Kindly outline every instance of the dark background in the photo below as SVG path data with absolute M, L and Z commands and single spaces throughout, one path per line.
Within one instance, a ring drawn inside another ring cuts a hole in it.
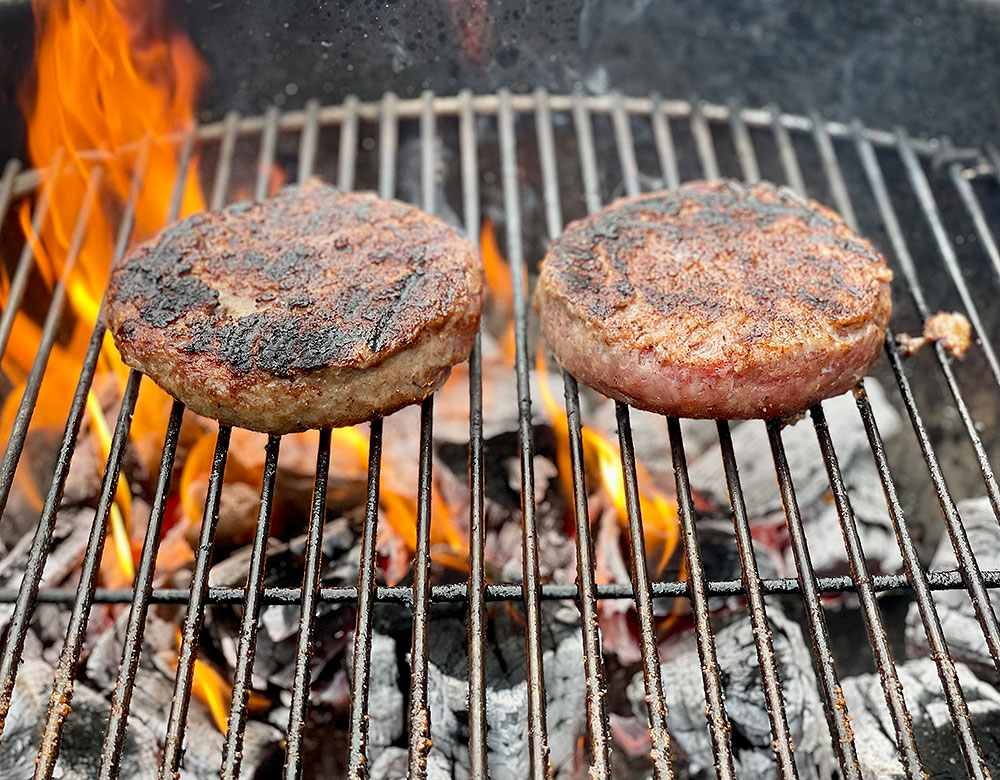
M 230 108 L 260 114 L 272 101 L 293 109 L 312 97 L 334 104 L 350 92 L 371 100 L 390 88 L 407 97 L 428 88 L 450 95 L 462 87 L 489 92 L 503 85 L 524 92 L 541 85 L 555 92 L 577 89 L 645 94 L 655 90 L 667 97 L 697 97 L 755 105 L 776 102 L 789 111 L 821 110 L 828 118 L 860 118 L 871 126 L 889 128 L 901 123 L 917 135 L 951 135 L 959 144 L 982 144 L 997 137 L 1000 126 L 1000 0 L 879 0 L 793 3 L 674 0 L 369 0 L 330 2 L 235 0 L 176 0 L 173 10 L 209 63 L 210 74 L 202 102 L 202 119 L 214 119 Z M 12 92 L 31 62 L 31 6 L 19 0 L 0 0 L 0 159 L 19 152 L 23 140 Z

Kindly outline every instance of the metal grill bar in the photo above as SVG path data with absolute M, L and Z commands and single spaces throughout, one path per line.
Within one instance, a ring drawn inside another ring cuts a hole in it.
M 973 221 L 978 236 L 998 278 L 1000 278 L 1000 248 L 997 244 L 996 238 L 988 225 L 982 205 L 976 195 L 971 182 L 964 174 L 963 166 L 958 163 L 952 163 L 949 167 L 949 174 L 954 186 L 958 192 L 965 207 Z
M 572 473 L 577 569 L 583 645 L 588 725 L 592 756 L 590 778 L 610 778 L 610 738 L 595 582 L 595 563 L 586 488 L 579 394 L 575 379 L 568 372 L 562 371 L 567 418 L 568 440 Z M 544 89 L 536 92 L 536 124 L 548 236 L 552 240 L 562 232 L 563 220 L 559 192 L 555 144 L 551 113 Z
M 35 241 L 27 240 L 24 245 L 14 273 L 11 278 L 7 297 L 6 306 L 0 316 L 0 359 L 6 354 L 6 350 L 16 314 L 20 306 L 27 286 L 28 278 L 35 261 Z M 31 225 L 31 232 L 36 238 L 40 235 L 47 216 L 52 195 L 65 154 L 63 149 L 59 148 L 55 154 L 52 165 L 53 174 L 45 182 L 32 216 Z
M 526 282 L 524 278 L 520 202 L 518 192 L 515 123 L 508 90 L 500 93 L 498 121 L 502 182 L 507 225 L 508 259 L 512 275 L 516 355 L 515 359 L 518 405 L 521 483 L 522 545 L 526 634 L 529 731 L 528 738 L 531 773 L 534 780 L 543 780 L 551 773 L 545 715 L 545 695 L 541 646 L 540 581 L 535 510 L 534 439 L 532 427 L 527 326 Z
M 706 176 L 720 175 L 712 128 L 726 121 L 745 179 L 761 175 L 750 127 L 771 130 L 787 180 L 801 192 L 804 182 L 790 133 L 812 133 L 837 206 L 852 223 L 855 216 L 830 136 L 854 139 L 897 254 L 910 260 L 873 148 L 897 148 L 946 266 L 970 311 L 968 296 L 933 193 L 917 156 L 941 151 L 938 143 L 765 110 L 646 98 L 520 95 L 473 96 L 468 91 L 455 98 L 401 100 L 388 93 L 378 107 L 350 98 L 342 106 L 322 108 L 312 100 L 304 112 L 248 118 L 229 113 L 223 122 L 196 131 L 200 138 L 221 140 L 211 208 L 225 203 L 237 135 L 262 132 L 256 195 L 266 195 L 279 131 L 301 129 L 299 177 L 312 173 L 321 124 L 339 123 L 338 185 L 353 188 L 359 120 L 380 119 L 379 186 L 382 195 L 394 194 L 400 118 L 420 118 L 423 206 L 432 211 L 435 194 L 436 115 L 458 117 L 465 223 L 471 235 L 479 226 L 476 115 L 497 116 L 509 255 L 514 275 L 523 531 L 523 584 L 485 585 L 481 351 L 478 340 L 470 364 L 470 577 L 467 585 L 429 586 L 432 400 L 422 408 L 418 533 L 414 587 L 374 587 L 382 420 L 372 423 L 367 500 L 358 587 L 319 587 L 328 433 L 321 440 L 302 588 L 263 588 L 267 533 L 266 520 L 257 527 L 247 588 L 207 588 L 229 432 L 220 428 L 191 591 L 151 588 L 168 475 L 183 409 L 175 404 L 167 430 L 157 490 L 135 589 L 106 590 L 94 587 L 106 520 L 97 512 L 79 589 L 38 589 L 104 329 L 96 326 L 21 587 L 0 589 L 0 603 L 17 600 L 0 671 L 0 711 L 5 713 L 34 603 L 71 603 L 75 606 L 52 703 L 71 691 L 90 604 L 132 601 L 121 672 L 113 695 L 117 707 L 103 745 L 101 777 L 115 777 L 141 648 L 141 629 L 150 603 L 188 603 L 161 778 L 178 770 L 201 622 L 206 604 L 241 604 L 244 608 L 223 776 L 237 777 L 258 614 L 263 604 L 302 603 L 285 777 L 294 778 L 302 767 L 301 739 L 308 703 L 308 666 L 317 600 L 359 605 L 353 655 L 350 745 L 351 777 L 366 775 L 367 700 L 373 607 L 376 602 L 402 603 L 414 612 L 409 744 L 411 776 L 424 776 L 430 729 L 426 700 L 429 603 L 469 600 L 470 769 L 473 777 L 486 778 L 485 603 L 494 600 L 525 600 L 531 764 L 535 778 L 549 770 L 539 618 L 542 599 L 575 599 L 581 606 L 593 777 L 610 777 L 610 751 L 599 632 L 594 620 L 598 598 L 635 598 L 639 618 L 657 777 L 670 776 L 666 724 L 651 598 L 685 595 L 692 601 L 706 690 L 707 711 L 719 777 L 733 777 L 732 756 L 707 603 L 709 595 L 747 595 L 782 776 L 794 776 L 792 748 L 764 612 L 764 594 L 802 593 L 819 677 L 844 777 L 860 777 L 819 598 L 822 592 L 858 592 L 896 727 L 908 776 L 920 776 L 919 760 L 874 595 L 891 589 L 914 592 L 970 776 L 988 777 L 930 592 L 968 587 L 997 667 L 1000 635 L 986 588 L 1000 587 L 1000 571 L 980 572 L 903 372 L 901 357 L 890 335 L 886 351 L 935 486 L 962 572 L 923 572 L 909 536 L 871 408 L 862 394 L 857 399 L 907 568 L 906 574 L 870 577 L 821 407 L 813 410 L 814 425 L 843 526 L 853 577 L 815 577 L 777 424 L 767 425 L 799 578 L 761 580 L 756 569 L 728 426 L 719 428 L 744 581 L 707 581 L 701 564 L 679 421 L 668 420 L 688 581 L 649 582 L 645 561 L 628 407 L 617 406 L 632 550 L 633 586 L 595 584 L 583 468 L 579 391 L 571 376 L 564 377 L 574 482 L 578 583 L 574 586 L 540 584 L 534 500 L 533 448 L 528 373 L 526 290 L 516 140 L 518 114 L 535 112 L 548 233 L 556 235 L 562 223 L 551 112 L 571 112 L 576 123 L 587 209 L 599 208 L 601 195 L 590 110 L 608 115 L 614 128 L 625 192 L 639 192 L 639 174 L 630 117 L 648 115 L 664 181 L 671 186 L 679 177 L 669 119 L 686 117 Z M 995 511 L 1000 503 L 993 469 L 942 348 L 934 349 L 975 452 Z M 994 265 L 1000 259 L 984 213 L 960 164 L 948 171 Z M 37 776 L 52 776 L 61 727 L 50 712 Z M 9 167 L 0 183 L 2 205 L 37 182 L 38 170 L 19 175 Z M 116 486 L 109 461 L 101 501 L 109 507 Z M 43 200 L 54 175 L 43 188 L 32 221 L 44 225 Z M 33 263 L 27 244 L 18 267 L 26 280 Z M 920 286 L 910 286 L 922 315 L 928 312 Z M 982 339 L 995 378 L 999 379 L 992 344 Z M 123 449 L 128 415 L 124 405 L 118 419 Z M 0 318 L 12 318 L 21 300 L 18 295 Z M 128 393 L 137 394 L 140 376 L 132 374 Z M 59 322 L 54 298 L 46 322 Z
M 431 395 L 421 403 L 417 517 L 416 522 L 416 548 L 414 554 L 413 608 L 411 655 L 410 715 L 408 747 L 409 776 L 419 780 L 427 775 L 427 758 L 431 745 L 431 716 L 427 702 L 428 644 L 428 629 L 430 597 L 430 533 L 432 493 L 433 417 L 434 399 Z M 435 213 L 436 126 L 431 92 L 425 92 L 425 110 L 420 118 L 422 206 L 429 213 Z
M 699 544 L 686 459 L 679 420 L 669 417 L 667 421 L 671 449 L 678 505 L 678 515 L 684 540 L 684 563 L 690 600 L 694 617 L 696 643 L 701 664 L 706 700 L 706 711 L 717 777 L 721 780 L 730 780 L 736 776 L 730 735 L 731 727 L 724 705 L 724 695 L 707 599 L 708 587 Z M 675 149 L 669 127 L 664 116 L 657 149 L 662 174 L 667 181 L 675 180 L 675 186 L 680 183 Z M 652 586 L 655 595 L 656 582 Z
M 239 634 L 232 686 L 232 697 L 225 741 L 223 745 L 221 777 L 225 780 L 236 780 L 242 759 L 242 750 L 244 731 L 248 715 L 247 709 L 261 604 L 260 598 L 264 580 L 267 543 L 269 537 L 274 486 L 281 438 L 273 435 L 268 438 L 257 521 L 251 554 L 242 619 Z
M 904 130 L 900 129 L 897 132 L 898 142 L 897 147 L 926 221 L 934 237 L 939 253 L 947 272 L 959 294 L 988 363 L 996 384 L 1000 389 L 1000 365 L 993 347 L 988 330 L 983 323 L 977 306 L 974 301 L 962 274 L 954 248 L 949 239 L 939 210 L 925 173 L 922 168 L 908 136 Z
M 909 381 L 903 368 L 901 354 L 891 331 L 887 331 L 886 350 L 898 386 L 930 474 L 957 558 L 959 568 L 966 583 L 995 665 L 1000 671 L 1000 630 L 994 609 L 985 591 L 983 577 L 969 543 L 968 538 L 913 396 Z M 891 203 L 885 181 L 873 149 L 859 136 L 856 144 L 872 190 L 878 203 L 883 222 L 888 232 L 897 258 L 912 263 L 897 217 Z M 980 439 L 953 377 L 949 362 L 940 344 L 935 344 L 938 361 L 944 373 L 958 410 L 974 445 Z M 911 287 L 911 292 L 920 307 L 922 296 L 920 289 Z
M 54 771 L 63 727 L 71 705 L 74 678 L 82 649 L 101 558 L 106 538 L 108 517 L 117 487 L 120 470 L 126 447 L 128 434 L 142 376 L 139 372 L 131 370 L 129 376 L 118 417 L 103 478 L 99 500 L 81 569 L 80 580 L 70 619 L 65 641 L 55 670 L 55 681 L 49 704 L 34 774 L 35 780 L 50 779 Z
M 39 341 L 39 345 L 28 376 L 23 394 L 16 413 L 0 470 L 0 514 L 5 508 L 26 438 L 44 375 L 62 318 L 67 292 L 67 285 L 78 258 L 102 176 L 101 168 L 94 168 L 88 179 L 86 192 L 79 212 L 63 270 L 52 296 Z
M 963 753 L 971 776 L 980 778 L 986 770 L 981 751 L 973 731 L 967 703 L 950 656 L 939 619 L 930 594 L 926 576 L 909 533 L 898 498 L 875 419 L 862 383 L 855 389 L 855 395 L 886 497 L 887 507 L 897 538 L 908 580 L 914 592 L 932 656 L 936 664 Z M 829 150 L 832 156 L 832 143 Z
M 824 710 L 844 780 L 860 779 L 861 772 L 847 707 L 831 650 L 827 625 L 819 595 L 816 575 L 809 549 L 782 439 L 780 422 L 769 421 L 766 426 L 784 511 L 789 538 L 805 608 L 804 613 L 812 644 L 814 664 L 825 705 Z M 795 149 L 787 129 L 775 122 L 773 132 L 786 180 L 793 190 L 804 196 L 805 186 Z M 771 106 L 772 116 L 780 116 L 780 110 L 775 106 Z
M 367 748 L 369 674 L 372 636 L 372 610 L 374 602 L 379 498 L 379 488 L 383 425 L 382 418 L 375 418 L 370 427 L 367 498 L 362 536 L 362 545 L 357 594 L 357 616 L 352 659 L 348 775 L 353 780 L 364 780 L 367 776 L 366 752 Z M 379 121 L 379 194 L 383 197 L 392 197 L 395 193 L 395 173 L 398 132 L 396 108 L 397 98 L 391 93 L 386 93 L 382 100 Z
M 230 426 L 220 425 L 217 436 L 189 593 L 187 610 L 182 627 L 170 714 L 168 718 L 164 743 L 164 750 L 159 769 L 159 780 L 174 780 L 180 770 L 196 658 L 204 619 L 209 573 L 214 546 L 215 531 L 219 517 L 221 493 L 231 434 Z M 232 170 L 232 152 L 235 148 L 235 130 L 238 122 L 231 120 L 220 145 L 220 152 L 224 149 L 230 150 L 228 155 L 220 154 L 217 173 L 210 199 L 212 209 L 222 208 Z M 267 175 L 260 168 L 258 173 L 257 190 Z M 178 172 L 178 191 L 184 176 L 184 168 Z
M 483 402 L 481 334 L 477 334 L 469 361 L 470 422 L 469 463 L 470 507 L 470 561 L 468 585 L 469 611 L 469 642 L 468 655 L 470 780 L 487 780 L 487 741 L 485 662 L 486 611 L 485 602 L 485 520 L 484 516 L 485 484 L 483 453 Z M 461 93 L 462 107 L 459 127 L 464 217 L 467 235 L 475 236 L 480 224 L 477 141 L 471 91 Z
M 173 465 L 185 406 L 176 400 L 172 406 L 165 436 L 155 492 L 135 583 L 135 595 L 128 617 L 119 673 L 112 696 L 108 724 L 103 745 L 99 773 L 99 780 L 111 780 L 118 776 L 120 766 L 130 704 L 140 660 L 143 630 L 148 611 L 157 554 L 161 539 L 161 532 Z
M 810 411 L 840 520 L 853 578 L 856 584 L 862 611 L 879 672 L 885 698 L 894 727 L 902 766 L 907 777 L 920 779 L 924 776 L 902 688 L 888 644 L 888 640 L 871 584 L 871 576 L 862 547 L 856 523 L 841 473 L 822 407 L 816 404 Z
M 749 521 L 742 492 L 729 426 L 726 421 L 718 421 L 717 426 L 733 517 L 733 521 L 740 558 L 757 655 L 761 670 L 765 698 L 773 737 L 772 746 L 777 758 L 779 774 L 785 778 L 797 778 L 798 774 L 794 763 L 793 754 L 794 747 L 788 725 L 770 630 L 766 614 L 764 600 L 760 585 L 760 577 L 754 553 Z
M 236 780 L 239 774 L 245 725 L 248 717 L 248 705 L 264 581 L 267 544 L 270 528 L 274 484 L 280 446 L 280 437 L 272 435 L 268 438 L 256 528 L 252 546 L 233 677 L 231 703 L 225 741 L 223 746 L 221 776 L 223 780 Z M 299 147 L 298 181 L 302 185 L 312 174 L 315 163 L 319 133 L 317 116 L 318 102 L 314 100 L 307 103 L 307 121 L 302 130 Z M 231 150 L 223 148 L 222 159 L 232 160 Z M 270 169 L 260 169 L 257 176 L 270 178 Z
M 378 586 L 373 593 L 373 602 L 398 604 L 412 609 L 412 588 L 407 586 Z M 467 583 L 431 586 L 431 598 L 434 603 L 464 603 L 470 598 Z M 927 571 L 931 592 L 966 589 L 960 571 Z M 871 585 L 875 593 L 897 593 L 910 591 L 910 586 L 904 574 L 872 574 Z M 208 605 L 240 605 L 245 597 L 245 588 L 212 587 L 207 590 L 204 603 Z M 857 589 L 848 575 L 816 577 L 818 592 L 822 595 L 856 593 Z M 523 599 L 523 587 L 519 584 L 485 584 L 484 596 L 485 602 L 503 602 Z M 301 587 L 265 587 L 262 598 L 264 604 L 299 604 L 302 596 Z M 650 582 L 652 598 L 669 598 L 690 596 L 687 581 L 655 580 Z M 762 592 L 766 595 L 799 595 L 802 591 L 797 578 L 762 578 Z M 705 581 L 705 594 L 712 597 L 746 596 L 741 579 Z M 576 601 L 579 597 L 577 585 L 544 583 L 539 591 L 542 601 Z M 322 586 L 319 592 L 320 601 L 332 603 L 355 603 L 359 597 L 356 586 Z M 94 602 L 106 604 L 130 603 L 136 594 L 132 588 L 96 588 Z M 597 601 L 633 598 L 631 585 L 599 582 L 596 587 Z M 155 604 L 187 604 L 188 589 L 154 588 L 149 602 Z M 40 590 L 37 603 L 62 604 L 72 603 L 75 592 L 72 588 L 56 587 Z M 982 570 L 986 589 L 1000 589 L 1000 570 Z M 3 587 L 0 591 L 0 604 L 15 602 L 17 589 Z

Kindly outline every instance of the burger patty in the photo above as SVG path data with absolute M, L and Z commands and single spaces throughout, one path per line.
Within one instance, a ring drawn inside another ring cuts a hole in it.
M 423 400 L 443 383 L 453 365 L 469 356 L 477 330 L 481 308 L 481 267 L 476 247 L 445 222 L 402 202 L 380 199 L 369 193 L 341 193 L 314 180 L 282 190 L 273 200 L 237 203 L 220 211 L 191 216 L 135 249 L 111 274 L 105 317 L 125 363 L 142 371 L 193 410 L 227 424 L 273 433 L 351 425 Z
M 783 417 L 851 388 L 863 376 L 882 348 L 891 307 L 889 283 L 892 277 L 883 257 L 829 208 L 767 183 L 750 185 L 726 180 L 688 183 L 676 189 L 620 200 L 602 211 L 573 223 L 551 246 L 542 264 L 536 297 L 543 333 L 559 362 L 578 379 L 612 397 L 644 409 L 672 416 L 730 419 Z

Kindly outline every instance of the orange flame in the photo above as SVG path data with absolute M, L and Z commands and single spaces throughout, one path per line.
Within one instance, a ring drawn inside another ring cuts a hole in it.
M 516 353 L 514 323 L 512 318 L 513 302 L 513 283 L 510 269 L 500 250 L 495 228 L 491 220 L 487 219 L 482 224 L 480 236 L 480 246 L 486 286 L 486 294 L 506 322 L 500 341 L 502 360 L 505 365 L 513 365 Z
M 52 349 L 32 425 L 58 428 L 65 421 L 69 399 L 66 388 L 75 385 L 81 360 L 98 317 L 121 220 L 136 176 L 142 184 L 135 193 L 132 244 L 145 239 L 165 225 L 178 172 L 178 137 L 191 127 L 197 95 L 205 74 L 205 66 L 187 36 L 169 23 L 164 3 L 132 0 L 33 0 L 36 34 L 34 69 L 20 91 L 19 101 L 27 121 L 29 156 L 51 197 L 36 232 L 31 220 L 32 204 L 25 199 L 17 212 L 42 285 L 51 289 L 66 269 L 75 226 L 96 167 L 103 173 L 99 196 L 83 232 L 76 263 L 66 280 L 71 335 Z M 100 570 L 103 581 L 110 586 L 130 586 L 135 572 L 130 530 L 132 496 L 125 476 L 120 476 L 109 518 L 111 545 Z M 90 436 L 99 462 L 106 462 L 112 437 L 99 398 L 112 389 L 121 392 L 127 372 L 107 336 L 87 404 Z M 2 368 L 19 386 L 8 396 L 0 413 L 0 430 L 7 433 L 40 341 L 40 328 L 19 311 Z M 148 466 L 155 466 L 169 399 L 149 382 L 144 384 L 132 419 L 131 444 Z M 227 686 L 218 673 L 198 661 L 194 689 L 224 730 Z M 205 209 L 194 159 L 181 180 L 179 216 Z M 5 308 L 10 288 L 5 270 L 0 290 Z
M 662 493 L 656 486 L 647 470 L 638 461 L 636 465 L 640 499 L 640 509 L 648 556 L 656 574 L 662 573 L 673 555 L 679 540 L 676 502 Z M 587 474 L 596 476 L 596 486 L 615 509 L 617 520 L 623 526 L 627 525 L 628 519 L 621 455 L 618 447 L 592 429 L 583 426 L 582 433 L 585 469 Z M 539 346 L 536 362 L 536 374 L 543 404 L 555 433 L 558 470 L 566 496 L 572 496 L 571 465 L 569 446 L 569 432 L 565 409 L 554 397 L 550 388 L 544 350 Z

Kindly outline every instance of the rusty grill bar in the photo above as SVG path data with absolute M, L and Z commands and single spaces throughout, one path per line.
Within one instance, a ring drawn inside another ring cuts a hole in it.
M 430 586 L 433 397 L 421 406 L 416 552 L 412 587 L 376 585 L 376 548 L 383 424 L 375 419 L 370 428 L 367 490 L 358 587 L 321 587 L 323 521 L 331 441 L 329 431 L 321 433 L 301 588 L 264 587 L 264 569 L 280 438 L 270 437 L 246 587 L 209 587 L 208 578 L 230 438 L 229 428 L 219 429 L 190 589 L 153 588 L 153 573 L 184 407 L 176 402 L 166 423 L 160 470 L 134 589 L 97 589 L 98 565 L 142 375 L 132 371 L 123 396 L 78 588 L 41 588 L 41 579 L 105 329 L 97 322 L 83 363 L 48 491 L 19 588 L 0 588 L 0 602 L 15 605 L 0 660 L 0 735 L 8 711 L 29 623 L 37 603 L 71 604 L 72 616 L 60 657 L 34 776 L 52 778 L 93 603 L 131 603 L 101 760 L 100 778 L 117 778 L 149 606 L 163 603 L 187 606 L 159 777 L 173 778 L 181 766 L 194 668 L 205 611 L 212 604 L 242 604 L 229 722 L 221 764 L 223 778 L 239 777 L 259 614 L 263 604 L 301 604 L 283 777 L 300 777 L 317 603 L 356 604 L 348 752 L 350 777 L 365 778 L 373 610 L 378 603 L 401 603 L 413 611 L 408 745 L 410 777 L 424 778 L 434 729 L 426 698 L 432 603 L 459 602 L 467 604 L 470 777 L 488 777 L 485 663 L 486 603 L 518 600 L 524 604 L 531 776 L 540 780 L 550 773 L 541 631 L 541 602 L 574 599 L 580 608 L 591 778 L 611 778 L 611 738 L 597 605 L 600 599 L 631 599 L 636 607 L 655 778 L 673 777 L 662 680 L 653 608 L 656 598 L 685 597 L 691 604 L 706 698 L 706 717 L 718 778 L 736 777 L 708 598 L 734 594 L 747 599 L 780 777 L 797 777 L 775 652 L 770 639 L 765 595 L 800 594 L 814 663 L 841 774 L 848 779 L 862 776 L 836 669 L 821 595 L 857 593 L 905 773 L 915 779 L 925 774 L 876 594 L 906 590 L 917 604 L 969 777 L 990 777 L 933 599 L 932 591 L 967 589 L 998 673 L 1000 669 L 1000 629 L 987 589 L 1000 587 L 1000 571 L 980 570 L 893 336 L 885 341 L 888 363 L 921 450 L 958 562 L 959 572 L 928 572 L 919 561 L 871 405 L 860 385 L 855 395 L 904 563 L 904 575 L 871 575 L 822 405 L 809 410 L 844 536 L 851 575 L 817 577 L 778 422 L 766 426 L 798 578 L 766 579 L 758 571 L 729 424 L 720 420 L 718 432 L 743 579 L 709 580 L 702 560 L 680 420 L 666 419 L 662 432 L 672 451 L 686 579 L 654 580 L 647 569 L 629 407 L 616 405 L 627 510 L 632 586 L 597 584 L 584 472 L 580 394 L 574 377 L 563 374 L 572 471 L 578 585 L 543 584 L 539 570 L 530 385 L 529 316 L 520 155 L 537 143 L 542 215 L 549 238 L 559 234 L 564 222 L 555 135 L 556 117 L 574 132 L 585 211 L 598 210 L 610 194 L 606 181 L 621 182 L 624 195 L 642 191 L 642 173 L 672 186 L 680 182 L 682 165 L 710 178 L 721 175 L 716 136 L 727 133 L 743 179 L 762 177 L 755 139 L 769 133 L 788 186 L 832 203 L 852 225 L 858 224 L 856 198 L 871 198 L 889 241 L 891 261 L 922 320 L 932 313 L 896 204 L 899 197 L 914 198 L 941 263 L 980 341 L 975 345 L 999 386 L 1000 371 L 990 333 L 966 281 L 924 165 L 942 166 L 999 279 L 1000 252 L 975 184 L 998 179 L 998 155 L 889 132 L 780 112 L 648 97 L 549 95 L 540 90 L 530 95 L 434 96 L 405 101 L 390 93 L 375 104 L 351 98 L 338 107 L 309 103 L 304 111 L 245 118 L 234 113 L 178 138 L 180 170 L 169 211 L 178 214 L 184 176 L 197 143 L 219 145 L 210 207 L 227 203 L 238 139 L 259 136 L 255 197 L 265 196 L 280 134 L 299 132 L 297 179 L 313 174 L 323 128 L 338 128 L 337 183 L 345 191 L 356 185 L 361 123 L 377 123 L 379 194 L 395 196 L 401 120 L 419 121 L 421 207 L 438 211 L 439 125 L 455 124 L 463 222 L 471 236 L 480 225 L 481 122 L 493 129 L 506 228 L 506 248 L 514 282 L 515 370 L 519 415 L 523 583 L 487 584 L 485 570 L 482 353 L 478 338 L 470 360 L 470 572 L 467 584 Z M 69 264 L 51 300 L 41 342 L 0 468 L 0 506 L 5 508 L 63 308 Z M 932 350 L 998 519 L 1000 492 L 986 446 L 947 352 L 937 343 Z M 34 260 L 32 245 L 26 244 L 11 281 L 10 304 L 0 316 L 0 354 L 4 353 Z M 0 217 L 16 197 L 37 189 L 41 176 L 14 163 L 0 176 Z M 116 258 L 127 248 L 148 145 L 144 142 L 115 245 Z M 868 191 L 848 185 L 837 147 L 853 146 Z M 641 170 L 633 127 L 647 122 L 642 136 L 660 170 Z M 909 192 L 891 192 L 883 170 L 885 157 L 902 169 Z M 598 119 L 610 122 L 617 159 L 600 158 Z M 695 160 L 679 158 L 674 124 L 691 135 Z M 36 231 L 46 218 L 51 186 L 42 186 L 33 219 Z M 100 168 L 96 170 L 73 244 L 79 247 Z M 810 143 L 820 170 L 803 169 L 799 150 Z M 804 171 L 822 180 L 809 189 Z

